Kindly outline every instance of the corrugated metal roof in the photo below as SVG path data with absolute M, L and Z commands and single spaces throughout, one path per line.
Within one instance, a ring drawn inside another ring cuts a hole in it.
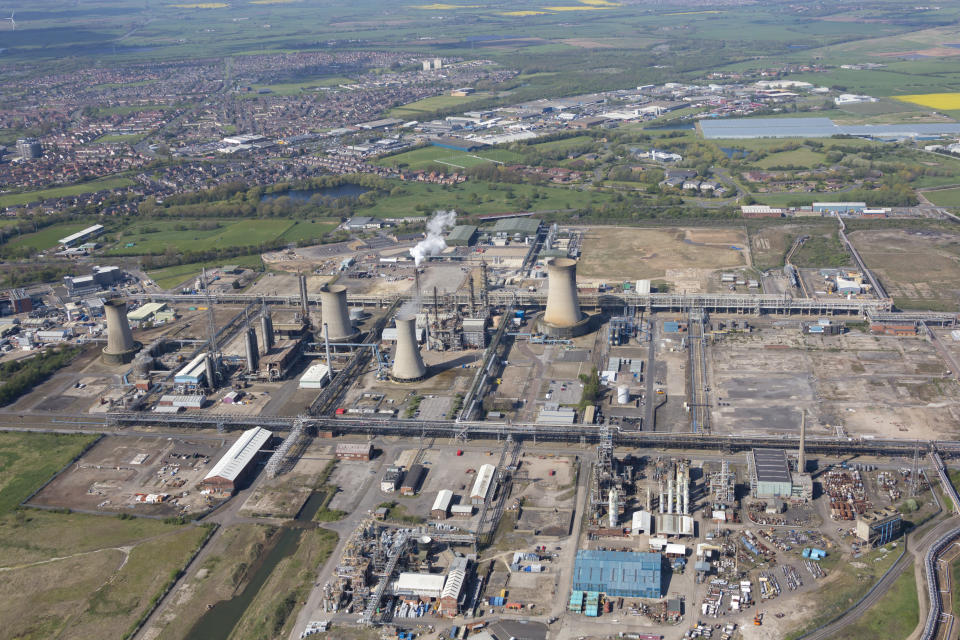
M 133 321 L 140 321 L 146 319 L 163 310 L 167 307 L 166 303 L 148 303 L 143 305 L 135 310 L 128 313 L 127 318 Z
M 204 480 L 216 477 L 220 477 L 231 481 L 235 480 L 273 435 L 271 431 L 258 427 L 243 432 L 241 436 L 218 461 L 206 476 Z
M 369 454 L 372 447 L 371 443 L 339 443 L 336 447 L 336 455 L 348 455 Z
M 486 498 L 492 483 L 495 470 L 494 466 L 490 464 L 484 464 L 479 469 L 471 493 L 471 498 Z
M 448 572 L 441 595 L 442 598 L 447 598 L 458 599 L 467 575 L 468 560 L 462 556 L 454 559 L 449 568 Z
M 439 491 L 432 508 L 432 510 L 440 510 L 447 511 L 453 498 L 453 492 L 448 489 L 443 489 Z
M 435 574 L 411 573 L 407 572 L 399 574 L 395 589 L 399 592 L 406 592 L 418 594 L 439 594 L 442 592 L 446 579 L 445 575 Z
M 783 482 L 787 483 L 791 482 L 791 477 L 785 451 L 782 449 L 755 449 L 751 452 L 753 457 L 758 481 L 765 482 Z

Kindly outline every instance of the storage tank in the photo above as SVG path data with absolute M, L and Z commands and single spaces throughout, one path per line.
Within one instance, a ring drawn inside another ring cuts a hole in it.
M 617 390 L 617 400 L 619 404 L 624 405 L 630 403 L 630 398 L 629 387 L 625 385 L 620 385 Z
M 394 358 L 391 376 L 394 381 L 401 382 L 411 382 L 423 379 L 426 375 L 426 367 L 423 361 L 416 338 L 415 316 L 406 316 L 396 318 L 397 335 Z
M 261 327 L 261 331 L 263 342 L 264 353 L 267 353 L 274 346 L 274 334 L 272 320 L 272 316 L 265 310 L 260 319 Z
M 259 370 L 259 354 L 255 330 L 251 327 L 248 327 L 244 333 L 245 354 L 246 358 L 247 369 L 249 373 L 253 373 Z
M 576 284 L 576 261 L 568 258 L 554 258 L 547 262 L 548 272 L 548 293 L 546 309 L 543 319 L 546 323 L 556 327 L 571 327 L 575 325 L 581 320 L 582 316 L 579 305 Z
M 127 317 L 127 304 L 125 300 L 115 299 L 104 302 L 107 328 L 107 345 L 102 352 L 102 360 L 108 364 L 126 364 L 132 361 L 136 352 L 140 349 L 141 345 L 134 341 Z

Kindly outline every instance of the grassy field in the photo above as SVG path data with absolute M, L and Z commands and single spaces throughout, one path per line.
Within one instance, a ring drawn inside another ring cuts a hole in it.
M 10 432 L 0 432 L 0 515 L 11 512 L 38 487 L 50 478 L 94 440 L 95 436 L 50 434 L 37 434 Z
M 900 548 L 890 547 L 868 553 L 857 559 L 857 565 L 851 566 L 848 560 L 835 553 L 830 555 L 820 563 L 828 573 L 827 579 L 820 584 L 812 599 L 816 606 L 816 614 L 806 619 L 798 629 L 786 635 L 784 640 L 795 640 L 805 632 L 816 628 L 832 620 L 860 599 L 896 560 L 900 553 Z M 892 638 L 907 636 L 883 636 Z M 910 571 L 911 579 L 914 574 Z
M 418 170 L 430 168 L 437 164 L 443 165 L 446 170 L 471 167 L 490 162 L 495 162 L 508 164 L 520 162 L 521 156 L 514 152 L 501 149 L 480 150 L 473 152 L 460 152 L 436 146 L 425 147 L 383 158 L 376 162 L 382 166 L 402 167 L 412 170 Z
M 71 638 L 122 638 L 176 571 L 180 570 L 208 533 L 206 528 L 166 523 L 162 521 L 12 509 L 88 444 L 91 437 L 24 433 L 0 433 L 0 565 L 6 569 L 0 588 L 0 638 L 55 638 L 69 628 Z
M 325 77 L 293 83 L 285 83 L 262 85 L 253 85 L 254 93 L 250 94 L 240 94 L 241 96 L 248 95 L 255 98 L 258 94 L 255 92 L 262 89 L 269 89 L 273 94 L 280 95 L 295 95 L 307 91 L 311 91 L 319 88 L 334 87 L 344 84 L 350 84 L 354 82 L 352 79 L 341 76 L 336 76 L 332 77 Z
M 83 183 L 50 188 L 42 190 L 19 193 L 12 193 L 0 195 L 0 208 L 9 206 L 22 205 L 47 199 L 78 195 L 96 192 L 102 190 L 110 190 L 133 185 L 133 181 L 127 178 L 119 177 L 101 179 Z
M 494 184 L 477 181 L 448 186 L 413 183 L 399 185 L 400 192 L 387 198 L 381 198 L 372 206 L 360 210 L 357 214 L 391 218 L 424 215 L 438 209 L 455 209 L 459 212 L 477 215 L 523 211 L 546 211 L 575 209 L 593 204 L 598 205 L 611 200 L 614 194 L 547 186 L 539 187 L 526 184 Z
M 11 248 L 18 248 L 23 247 L 39 251 L 49 249 L 56 246 L 60 238 L 62 238 L 93 225 L 86 223 L 69 223 L 67 224 L 57 224 L 46 227 L 36 232 L 22 235 L 12 239 L 6 245 Z
M 793 256 L 792 261 L 797 267 L 818 268 L 829 268 L 852 265 L 852 257 L 847 253 L 840 240 L 836 229 L 827 232 L 818 234 L 813 232 L 808 233 L 809 237 Z
M 98 138 L 93 142 L 98 143 L 124 143 L 135 144 L 145 138 L 147 134 L 108 134 Z
M 151 222 L 133 226 L 116 235 L 117 243 L 113 248 L 107 251 L 107 255 L 128 255 L 159 254 L 171 247 L 179 251 L 201 251 L 212 248 L 225 248 L 241 246 L 255 246 L 272 241 L 283 235 L 294 226 L 292 221 L 279 219 L 245 219 L 237 221 L 221 221 L 219 229 L 194 229 L 178 230 L 170 228 L 173 224 L 166 222 Z M 135 247 L 125 247 L 130 242 L 135 243 Z M 154 232 L 145 233 L 146 229 Z
M 898 307 L 951 310 L 957 310 L 960 299 L 960 249 L 956 244 L 956 237 L 953 233 L 936 231 L 878 230 L 860 230 L 849 234 L 850 239 L 861 254 L 869 269 L 876 274 Z
M 490 94 L 482 92 L 478 92 L 471 95 L 462 97 L 447 95 L 434 96 L 393 108 L 386 114 L 391 117 L 403 119 L 418 119 L 442 109 L 454 108 L 459 109 L 466 109 L 470 103 L 488 98 Z
M 278 638 L 288 636 L 299 611 L 315 580 L 318 567 L 331 555 L 339 539 L 336 533 L 326 529 L 303 530 L 296 552 L 279 562 L 236 626 L 231 636 L 231 640 L 259 640 L 263 638 Z
M 244 255 L 222 260 L 216 260 L 173 266 L 151 271 L 147 274 L 153 279 L 156 284 L 162 288 L 167 289 L 174 287 L 200 274 L 203 268 L 220 267 L 226 264 L 235 264 L 239 266 L 259 270 L 263 268 L 263 263 L 259 254 Z
M 751 254 L 753 267 L 762 271 L 770 269 L 783 268 L 786 253 L 789 249 L 797 232 L 797 228 L 781 226 L 767 226 L 751 232 Z
M 248 578 L 248 569 L 256 562 L 264 547 L 270 529 L 267 525 L 241 524 L 222 529 L 217 537 L 211 541 L 205 560 L 184 584 L 182 593 L 190 596 L 173 598 L 164 615 L 148 628 L 146 635 L 161 640 L 181 640 L 205 612 L 207 605 L 232 597 Z
M 291 242 L 318 240 L 338 226 L 339 222 L 295 220 L 290 227 L 278 237 Z
M 878 638 L 908 638 L 919 622 L 919 603 L 915 576 L 912 563 L 894 583 L 888 592 L 857 621 L 843 630 L 843 637 L 848 640 L 874 640 Z
M 934 204 L 939 206 L 948 207 L 960 207 L 960 188 L 953 188 L 934 191 L 924 192 L 924 196 Z

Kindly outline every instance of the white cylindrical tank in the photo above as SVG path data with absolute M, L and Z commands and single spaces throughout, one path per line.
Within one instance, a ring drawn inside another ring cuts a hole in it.
M 139 346 L 133 339 L 132 332 L 127 319 L 127 304 L 125 300 L 113 299 L 105 302 L 104 306 L 107 328 L 107 345 L 103 350 L 102 357 L 105 362 L 112 364 L 123 364 L 131 362 Z
M 322 322 L 328 334 L 328 338 L 332 341 L 345 340 L 352 337 L 354 333 L 348 312 L 346 286 L 340 285 L 324 285 L 320 290 Z
M 568 258 L 554 258 L 547 262 L 549 282 L 546 310 L 543 317 L 543 321 L 550 325 L 557 327 L 571 327 L 575 325 L 581 320 L 581 316 L 576 285 L 576 261 Z
M 261 331 L 263 342 L 263 350 L 266 355 L 272 348 L 274 344 L 274 332 L 273 328 L 272 317 L 269 312 L 265 312 L 261 316 L 260 320 L 261 324 Z
M 624 405 L 630 403 L 630 396 L 629 387 L 625 385 L 620 385 L 617 390 L 617 400 L 619 404 Z
M 416 338 L 415 316 L 406 316 L 396 318 L 397 335 L 393 365 L 391 375 L 394 381 L 405 382 L 420 380 L 426 376 L 426 367 L 423 361 Z

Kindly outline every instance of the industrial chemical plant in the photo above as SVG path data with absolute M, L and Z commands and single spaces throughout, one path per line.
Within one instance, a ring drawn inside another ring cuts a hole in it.
M 236 287 L 218 282 L 233 268 L 204 270 L 196 281 L 171 292 L 147 288 L 104 294 L 102 319 L 76 340 L 99 350 L 45 414 L 145 433 L 134 452 L 108 435 L 31 499 L 33 504 L 134 515 L 181 516 L 214 513 L 227 503 L 243 515 L 301 520 L 334 513 L 341 543 L 321 566 L 295 626 L 301 638 L 343 627 L 378 628 L 386 637 L 519 638 L 518 623 L 542 638 L 595 637 L 598 619 L 632 638 L 750 638 L 796 626 L 795 610 L 829 584 L 840 557 L 891 564 L 909 530 L 903 500 L 923 515 L 943 508 L 940 457 L 960 450 L 935 430 L 902 436 L 902 427 L 860 418 L 841 395 L 872 392 L 853 376 L 835 382 L 829 398 L 816 380 L 821 368 L 904 367 L 950 378 L 956 349 L 948 339 L 957 314 L 897 311 L 878 286 L 810 296 L 817 277 L 870 282 L 868 271 L 820 274 L 773 270 L 759 275 L 755 288 L 746 272 L 711 271 L 699 290 L 685 291 L 658 280 L 617 278 L 618 264 L 597 271 L 605 249 L 590 241 L 590 228 L 544 225 L 533 217 L 504 217 L 485 227 L 442 225 L 405 242 L 368 239 L 360 249 L 342 249 Z M 866 345 L 899 345 L 909 340 L 902 361 L 873 361 Z M 192 432 L 223 439 L 189 440 Z

